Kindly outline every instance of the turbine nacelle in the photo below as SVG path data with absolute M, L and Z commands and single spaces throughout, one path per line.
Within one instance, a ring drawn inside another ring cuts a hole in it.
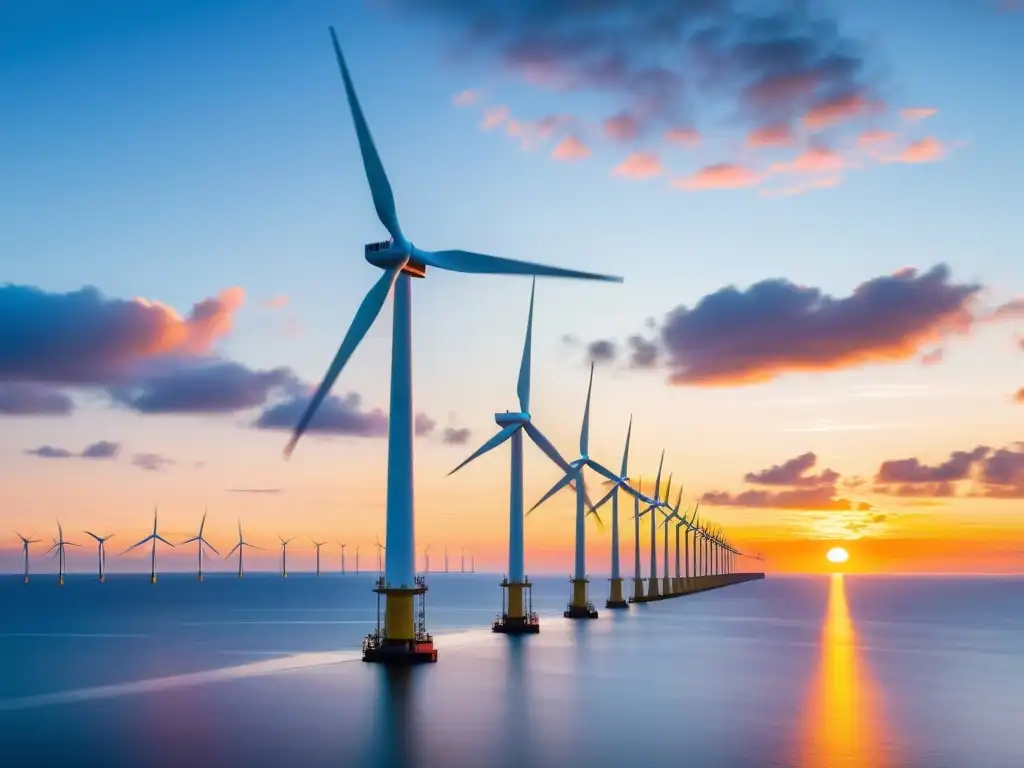
M 515 412 L 504 412 L 502 413 L 496 413 L 494 417 L 496 424 L 503 427 L 520 424 L 524 424 L 531 421 L 531 416 L 529 413 Z
M 411 243 L 391 240 L 387 240 L 364 245 L 364 256 L 369 263 L 381 269 L 398 268 L 403 272 L 413 277 L 423 278 L 426 274 L 426 266 L 423 261 L 415 257 L 415 249 Z

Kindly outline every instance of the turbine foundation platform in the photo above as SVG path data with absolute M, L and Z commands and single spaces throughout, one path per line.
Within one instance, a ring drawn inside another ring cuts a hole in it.
M 425 630 L 425 595 L 427 588 L 422 576 L 416 576 L 414 588 L 392 588 L 387 586 L 383 577 L 379 579 L 374 592 L 378 595 L 377 616 L 377 628 L 363 639 L 363 662 L 401 666 L 437 662 L 437 655 L 432 636 Z M 382 628 L 380 604 L 381 597 L 385 599 L 384 623 Z
M 532 610 L 532 584 L 527 577 L 523 582 L 511 582 L 506 578 L 500 583 L 503 590 L 503 611 L 492 624 L 492 632 L 504 634 L 535 634 L 540 632 L 539 616 Z
M 622 589 L 623 578 L 610 578 L 611 585 L 609 598 L 606 602 L 606 608 L 613 609 L 619 609 L 628 608 L 628 602 L 623 598 Z
M 588 590 L 589 579 L 583 578 L 581 579 L 571 579 L 572 588 L 570 601 L 563 616 L 570 619 L 597 619 L 599 614 L 589 599 Z

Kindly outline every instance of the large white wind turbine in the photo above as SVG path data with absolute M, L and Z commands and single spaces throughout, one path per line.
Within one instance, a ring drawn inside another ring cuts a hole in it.
M 511 451 L 509 521 L 509 562 L 507 579 L 502 585 L 507 591 L 507 606 L 500 628 L 504 631 L 525 630 L 528 618 L 524 600 L 524 590 L 528 588 L 525 573 L 523 491 L 523 432 L 553 462 L 566 473 L 572 472 L 567 462 L 533 423 L 530 408 L 532 327 L 535 292 L 535 279 L 531 292 L 527 328 L 517 384 L 519 412 L 496 413 L 493 418 L 501 430 L 449 473 L 453 474 L 463 467 L 509 440 Z
M 84 531 L 88 535 L 98 542 L 98 578 L 101 583 L 105 581 L 105 542 L 114 537 L 115 534 L 109 534 L 106 536 L 102 537 L 90 531 Z
M 670 507 L 670 512 L 661 523 L 666 529 L 665 581 L 667 595 L 676 595 L 681 591 L 680 542 L 680 529 L 685 523 L 685 514 L 679 515 L 683 492 L 682 486 L 677 496 L 676 504 Z M 669 572 L 667 548 L 667 538 L 668 526 L 672 520 L 677 521 L 675 525 L 675 577 L 670 577 Z
M 569 469 L 561 479 L 531 508 L 531 512 L 560 490 L 575 481 L 576 501 L 576 527 L 574 572 L 571 581 L 573 586 L 572 599 L 568 608 L 564 613 L 565 618 L 597 618 L 598 614 L 588 599 L 587 590 L 585 539 L 585 519 L 588 514 L 593 514 L 600 525 L 601 520 L 587 496 L 583 471 L 588 466 L 606 479 L 614 483 L 620 478 L 589 456 L 589 431 L 590 411 L 594 366 L 592 362 L 590 372 L 590 377 L 580 437 L 580 457 L 569 463 Z
M 237 575 L 239 579 L 243 578 L 244 573 L 243 562 L 243 556 L 244 548 L 248 547 L 252 549 L 262 549 L 262 548 L 245 541 L 243 535 L 240 519 L 238 520 L 238 543 L 223 557 L 226 559 L 237 550 L 238 552 L 238 568 Z
M 650 574 L 648 578 L 648 598 L 659 598 L 659 587 L 657 573 L 656 535 L 657 524 L 654 512 L 658 511 L 664 514 L 663 509 L 665 505 L 660 496 L 660 483 L 664 457 L 664 449 L 663 449 L 655 482 L 655 495 L 650 501 L 649 506 L 637 515 L 641 517 L 646 514 L 650 514 Z
M 204 578 L 203 569 L 203 547 L 207 547 L 219 557 L 219 552 L 203 537 L 203 532 L 207 515 L 207 511 L 205 509 L 199 528 L 198 534 L 191 538 L 181 542 L 182 545 L 190 543 L 197 543 L 198 555 L 198 571 L 197 580 L 202 582 Z
M 58 519 L 57 523 L 58 527 L 58 538 L 54 540 L 53 546 L 47 552 L 55 551 L 55 554 L 58 558 L 58 585 L 64 585 L 64 576 L 66 572 L 66 557 L 65 548 L 68 546 L 79 546 L 78 544 L 63 540 L 63 533 L 61 524 Z
M 335 357 L 297 425 L 284 453 L 290 455 L 346 364 L 380 312 L 389 294 L 394 290 L 386 504 L 386 543 L 388 554 L 383 590 L 388 603 L 383 637 L 376 638 L 396 651 L 407 650 L 414 653 L 416 634 L 412 597 L 425 589 L 415 578 L 413 437 L 414 419 L 412 396 L 412 277 L 426 277 L 427 267 L 465 273 L 533 275 L 604 280 L 622 282 L 619 278 L 491 256 L 462 250 L 425 251 L 413 245 L 400 227 L 393 193 L 364 116 L 333 26 L 330 31 L 376 213 L 391 239 L 366 245 L 363 254 L 369 263 L 385 271 L 363 299 Z M 407 116 L 398 111 L 393 119 L 406 123 Z
M 279 534 L 277 534 L 281 545 L 281 559 L 282 573 L 281 571 L 282 578 L 287 578 L 288 574 L 287 565 L 287 546 L 295 537 L 285 539 Z
M 154 521 L 153 532 L 142 540 L 133 545 L 124 551 L 122 555 L 148 542 L 152 542 L 151 557 L 151 583 L 156 583 L 155 561 L 156 549 L 156 545 L 158 541 L 173 548 L 175 546 L 160 535 L 157 530 L 157 508 L 154 506 Z
M 641 499 L 648 501 L 639 491 L 630 485 L 627 471 L 629 448 L 631 435 L 632 415 L 630 417 L 619 477 L 612 483 L 610 490 L 594 506 L 594 511 L 598 510 L 610 500 L 612 505 L 611 568 L 611 584 L 609 597 L 605 607 L 612 609 L 629 607 L 622 593 L 622 578 L 620 572 L 619 524 L 618 493 L 620 488 L 633 497 L 637 506 Z M 639 579 L 639 518 L 636 519 L 637 577 Z
M 29 544 L 38 543 L 42 540 L 31 539 L 31 535 L 26 537 L 15 531 L 16 536 L 21 540 L 22 544 L 24 571 L 24 583 L 29 583 Z

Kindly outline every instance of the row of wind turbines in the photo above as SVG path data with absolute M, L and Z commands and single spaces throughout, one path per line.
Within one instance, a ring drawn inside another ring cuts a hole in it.
M 147 543 L 151 543 L 150 564 L 150 583 L 157 583 L 156 554 L 158 542 L 173 548 L 177 546 L 158 533 L 158 513 L 154 508 L 154 520 L 152 533 L 123 551 L 123 555 Z M 43 554 L 51 554 L 58 558 L 58 584 L 63 585 L 66 572 L 66 548 L 81 546 L 64 538 L 62 524 L 57 520 L 58 536 L 52 540 L 52 546 Z M 197 535 L 180 542 L 179 546 L 195 543 L 197 548 L 198 568 L 198 581 L 204 581 L 204 556 L 206 549 L 221 558 L 220 552 L 203 536 L 207 514 L 204 512 Z M 266 548 L 245 541 L 240 520 L 238 526 L 238 540 L 232 549 L 223 556 L 224 561 L 237 552 L 238 556 L 237 577 L 244 577 L 244 552 L 246 548 L 261 550 Z M 115 534 L 101 536 L 88 530 L 83 531 L 97 542 L 98 576 L 100 582 L 104 582 L 106 577 L 106 542 L 113 538 Z M 28 584 L 30 576 L 29 546 L 42 541 L 14 531 L 22 544 L 23 567 L 23 581 Z M 288 574 L 288 547 L 297 537 L 285 538 L 278 534 L 281 550 L 281 576 L 286 578 Z M 330 542 L 311 539 L 315 552 L 316 562 L 315 576 L 321 576 L 321 548 Z M 347 573 L 345 551 L 348 544 L 338 541 L 334 542 L 340 546 L 340 566 L 342 575 Z M 375 542 L 378 556 L 378 572 L 383 572 L 383 552 L 387 549 L 377 538 Z M 355 574 L 360 572 L 360 544 L 354 547 L 355 559 Z M 461 551 L 461 573 L 467 573 L 465 547 Z M 446 544 L 444 554 L 444 572 L 449 572 L 448 548 Z M 429 572 L 429 545 L 424 550 L 425 570 Z M 470 573 L 475 573 L 475 555 L 471 555 Z

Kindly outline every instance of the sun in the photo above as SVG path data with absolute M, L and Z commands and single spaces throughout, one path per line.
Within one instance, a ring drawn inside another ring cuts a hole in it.
M 827 552 L 826 557 L 830 562 L 838 564 L 844 563 L 850 558 L 847 550 L 841 547 L 834 547 Z

